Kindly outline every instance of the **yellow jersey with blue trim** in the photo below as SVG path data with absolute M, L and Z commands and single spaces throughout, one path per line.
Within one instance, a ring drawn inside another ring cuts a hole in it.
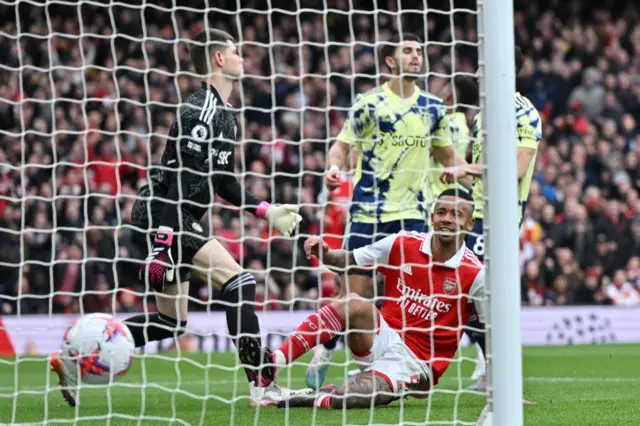
M 386 83 L 357 97 L 342 130 L 337 137 L 338 141 L 357 146 L 360 152 L 354 182 L 354 189 L 350 211 L 350 221 L 365 223 L 383 223 L 405 219 L 425 219 L 425 206 L 429 158 L 431 146 L 446 146 L 451 144 L 450 140 L 442 136 L 446 107 L 441 99 L 416 88 L 410 97 L 402 98 L 394 93 Z
M 465 113 L 461 112 L 455 112 L 447 115 L 443 118 L 442 133 L 442 137 L 451 140 L 455 150 L 462 159 L 466 158 L 467 149 L 470 143 L 470 131 Z M 430 176 L 428 180 L 430 187 L 428 199 L 435 200 L 441 192 L 449 188 L 456 186 L 456 184 L 448 184 L 441 181 L 440 176 L 445 167 L 439 162 L 435 156 L 431 155 L 429 164 Z
M 539 112 L 532 104 L 529 99 L 517 92 L 515 98 L 516 120 L 516 146 L 534 149 L 535 153 L 525 175 L 518 185 L 519 222 L 521 221 L 524 213 L 534 172 L 536 160 L 539 144 L 542 138 L 542 121 Z M 474 139 L 472 143 L 472 162 L 475 164 L 483 164 L 483 150 L 484 138 L 482 132 L 481 115 L 477 114 L 474 120 Z M 473 189 L 473 194 L 475 206 L 474 215 L 475 219 L 484 219 L 484 197 L 483 180 L 478 178 L 474 180 Z

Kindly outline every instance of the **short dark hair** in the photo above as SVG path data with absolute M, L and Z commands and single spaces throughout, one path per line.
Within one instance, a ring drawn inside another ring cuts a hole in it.
M 455 90 L 455 99 L 456 103 L 473 106 L 477 105 L 479 97 L 479 87 L 476 79 L 470 76 L 462 75 L 457 75 L 453 77 L 452 86 L 452 90 Z
M 397 48 L 399 47 L 402 42 L 407 41 L 414 41 L 422 44 L 422 40 L 416 34 L 407 32 L 402 32 L 404 33 L 399 33 L 393 36 L 387 41 L 382 43 L 382 45 L 379 49 L 380 60 L 386 64 L 385 57 L 393 57 Z
M 443 191 L 438 195 L 437 200 L 439 201 L 443 197 L 449 196 L 458 198 L 466 201 L 470 203 L 471 209 L 473 213 L 474 207 L 474 200 L 472 194 L 467 190 L 461 187 L 452 187 Z
M 191 60 L 197 73 L 201 75 L 205 75 L 209 73 L 211 60 L 214 55 L 217 51 L 222 51 L 228 47 L 228 42 L 235 42 L 234 38 L 228 33 L 224 31 L 213 29 L 199 31 L 192 40 L 189 50 Z
M 525 61 L 525 57 L 520 47 L 515 47 L 515 55 L 514 53 L 515 59 L 515 70 L 516 76 L 521 71 Z

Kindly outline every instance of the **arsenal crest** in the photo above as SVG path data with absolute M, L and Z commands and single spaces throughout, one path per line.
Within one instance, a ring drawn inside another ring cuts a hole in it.
M 458 284 L 455 280 L 450 278 L 446 278 L 443 283 L 443 289 L 444 293 L 450 295 L 455 293 L 457 289 Z

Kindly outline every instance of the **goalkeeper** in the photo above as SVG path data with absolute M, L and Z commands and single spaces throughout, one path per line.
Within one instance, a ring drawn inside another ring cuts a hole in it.
M 536 158 L 539 144 L 542 138 L 542 127 L 540 114 L 529 100 L 516 91 L 515 100 L 517 163 L 519 224 L 521 224 L 526 206 L 535 166 Z M 481 115 L 477 114 L 474 121 L 474 140 L 472 144 L 472 164 L 460 167 L 446 168 L 442 174 L 442 179 L 449 182 L 459 179 L 466 179 L 473 175 L 473 196 L 475 204 L 474 216 L 475 222 L 472 233 L 467 236 L 466 244 L 480 260 L 484 260 L 485 243 L 483 233 L 484 205 L 483 176 L 483 149 L 485 141 L 481 129 Z M 469 325 L 473 328 L 472 337 L 485 352 L 485 341 L 484 326 L 473 318 Z M 515 70 L 517 76 L 524 64 L 525 58 L 520 49 L 515 48 Z M 486 389 L 486 376 L 482 375 L 478 382 L 471 385 L 468 389 L 481 390 Z
M 446 130 L 446 107 L 442 100 L 418 88 L 416 81 L 423 71 L 424 59 L 422 42 L 418 36 L 404 32 L 395 36 L 381 48 L 380 55 L 392 76 L 388 82 L 357 97 L 350 110 L 348 119 L 328 154 L 329 171 L 325 178 L 325 184 L 330 191 L 337 187 L 341 170 L 345 167 L 351 151 L 355 146 L 359 150 L 354 189 L 344 246 L 349 251 L 369 245 L 387 236 L 403 230 L 422 232 L 425 228 L 425 188 L 430 152 L 444 166 L 466 164 L 463 158 L 457 156 L 449 137 L 443 134 Z M 336 344 L 337 337 L 316 348 L 306 376 L 307 387 L 317 389 L 322 385 Z M 363 270 L 350 276 L 341 289 L 341 296 L 352 292 L 369 298 L 373 283 L 372 272 Z
M 202 82 L 202 88 L 190 96 L 179 110 L 178 117 L 172 126 L 160 165 L 150 168 L 150 184 L 140 188 L 139 197 L 132 210 L 132 225 L 140 232 L 136 232 L 137 243 L 150 252 L 140 271 L 140 278 L 148 283 L 156 292 L 157 313 L 136 315 L 126 320 L 138 348 L 149 342 L 174 337 L 183 333 L 187 322 L 189 279 L 191 273 L 220 291 L 225 302 L 227 324 L 230 335 L 236 344 L 241 362 L 257 368 L 246 369 L 253 403 L 257 403 L 266 395 L 271 400 L 280 398 L 282 390 L 274 384 L 274 368 L 257 369 L 263 364 L 259 322 L 253 307 L 256 289 L 255 278 L 238 264 L 219 242 L 205 233 L 199 223 L 213 201 L 214 194 L 268 221 L 270 226 L 286 236 L 292 233 L 301 219 L 297 206 L 286 205 L 277 207 L 257 199 L 243 188 L 234 176 L 234 152 L 237 127 L 234 113 L 227 103 L 235 81 L 243 76 L 243 63 L 231 36 L 223 31 L 209 30 L 196 34 L 190 54 L 196 73 L 210 76 Z M 50 362 L 66 389 L 63 394 L 68 403 L 75 405 L 74 380 L 55 355 Z M 246 335 L 238 340 L 237 335 Z

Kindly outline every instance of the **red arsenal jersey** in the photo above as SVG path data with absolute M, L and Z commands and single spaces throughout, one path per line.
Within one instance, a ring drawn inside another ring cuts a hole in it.
M 432 234 L 401 232 L 354 251 L 355 260 L 359 266 L 374 266 L 385 275 L 385 293 L 381 313 L 386 322 L 399 333 L 407 345 L 418 358 L 430 362 L 436 382 L 455 355 L 464 329 L 475 306 L 481 321 L 484 320 L 483 298 L 484 294 L 484 271 L 482 263 L 464 244 L 451 259 L 443 263 L 433 262 L 431 248 Z

